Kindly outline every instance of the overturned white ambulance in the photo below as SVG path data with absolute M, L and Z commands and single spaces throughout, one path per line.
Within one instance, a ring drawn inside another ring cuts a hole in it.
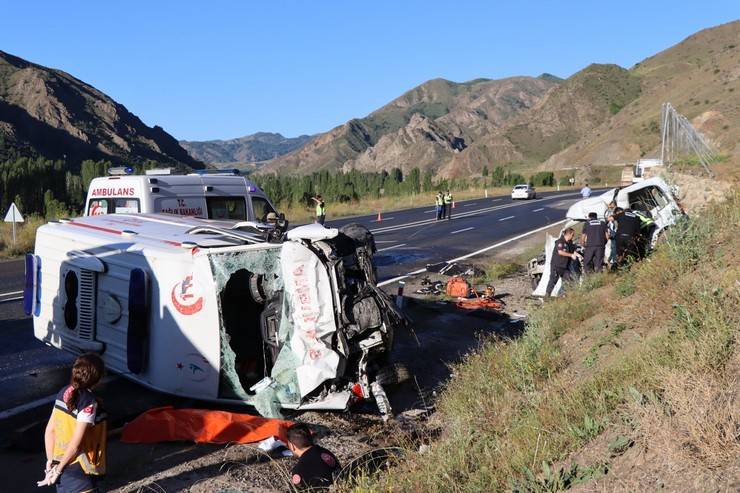
M 50 223 L 38 229 L 34 254 L 26 256 L 25 310 L 33 316 L 35 337 L 50 345 L 76 354 L 89 351 L 100 353 L 108 369 L 156 390 L 196 399 L 253 405 L 264 415 L 277 415 L 280 409 L 345 409 L 354 398 L 374 397 L 382 411 L 387 411 L 387 401 L 377 376 L 387 364 L 395 329 L 406 322 L 386 294 L 377 288 L 372 258 L 375 248 L 372 234 L 357 224 L 341 231 L 313 225 L 296 228 L 283 237 L 264 225 L 200 219 L 161 214 L 118 214 L 77 218 Z

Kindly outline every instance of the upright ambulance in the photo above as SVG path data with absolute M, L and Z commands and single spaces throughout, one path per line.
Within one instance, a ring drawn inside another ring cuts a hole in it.
M 119 213 L 133 214 L 142 213 L 164 213 L 212 219 L 263 222 L 269 212 L 275 212 L 275 208 L 261 189 L 245 177 L 239 175 L 237 170 L 227 170 L 210 173 L 201 172 L 184 175 L 172 175 L 169 169 L 147 171 L 145 175 L 137 175 L 129 174 L 130 168 L 112 168 L 109 176 L 94 178 L 89 187 L 84 212 L 84 216 L 92 216 Z

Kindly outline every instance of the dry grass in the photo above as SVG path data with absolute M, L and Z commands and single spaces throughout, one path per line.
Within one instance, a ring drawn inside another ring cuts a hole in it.
M 737 353 L 738 329 L 740 325 L 740 296 L 734 226 L 740 222 L 740 194 L 719 207 L 714 207 L 704 217 L 676 226 L 662 249 L 627 272 L 589 276 L 582 286 L 532 312 L 526 330 L 519 339 L 505 343 L 489 341 L 452 370 L 455 376 L 437 401 L 438 419 L 446 425 L 442 436 L 422 457 L 411 452 L 409 460 L 362 491 L 485 491 L 511 489 L 518 491 L 555 491 L 581 477 L 564 470 L 554 476 L 549 466 L 585 446 L 612 426 L 635 422 L 635 438 L 640 442 L 674 447 L 686 468 L 721 468 L 738 455 L 737 377 L 728 372 L 728 364 Z M 585 368 L 581 355 L 600 340 L 609 340 L 599 346 L 599 361 Z M 575 351 L 573 346 L 583 346 L 584 351 Z
M 740 400 L 737 376 L 730 376 L 721 372 L 703 373 L 693 373 L 680 370 L 663 370 L 659 375 L 658 394 L 661 398 L 652 400 L 644 405 L 633 403 L 631 411 L 637 418 L 637 434 L 643 446 L 661 450 L 664 460 L 679 463 L 698 469 L 717 469 L 740 457 Z
M 0 257 L 8 257 L 22 255 L 28 252 L 32 252 L 34 248 L 36 229 L 47 221 L 38 216 L 27 216 L 24 223 L 20 223 L 16 225 L 16 244 L 13 243 L 12 230 L 12 224 L 8 223 L 0 223 Z

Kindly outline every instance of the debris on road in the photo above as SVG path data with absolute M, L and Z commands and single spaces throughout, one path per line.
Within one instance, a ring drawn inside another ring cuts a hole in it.
M 487 286 L 481 294 L 477 290 L 471 289 L 470 292 L 473 297 L 460 298 L 456 303 L 456 307 L 463 309 L 474 310 L 480 309 L 501 312 L 504 310 L 505 304 L 502 300 L 495 298 L 495 289 L 491 286 Z
M 457 298 L 466 298 L 470 295 L 471 287 L 469 283 L 462 277 L 457 276 L 450 279 L 447 284 L 446 289 L 446 295 Z
M 463 276 L 480 277 L 486 274 L 485 272 L 477 266 L 470 264 L 462 264 L 455 262 L 441 262 L 439 263 L 426 265 L 426 271 L 429 272 L 438 273 L 450 276 Z
M 445 289 L 445 284 L 441 281 L 436 281 L 432 282 L 428 277 L 424 277 L 421 282 L 422 287 L 416 290 L 414 294 L 435 295 L 441 295 Z

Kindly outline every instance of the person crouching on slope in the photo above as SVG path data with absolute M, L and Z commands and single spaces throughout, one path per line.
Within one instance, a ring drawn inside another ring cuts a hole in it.
M 300 491 L 322 491 L 329 488 L 334 481 L 336 475 L 340 470 L 340 465 L 336 456 L 327 449 L 315 444 L 310 430 L 306 424 L 296 422 L 287 431 L 288 447 L 299 460 L 292 469 L 291 482 L 294 489 Z
M 88 353 L 77 358 L 72 366 L 70 384 L 61 389 L 57 395 L 53 410 L 45 431 L 46 467 L 44 480 L 38 483 L 39 486 L 56 484 L 58 493 L 80 493 L 97 492 L 97 477 L 105 473 L 107 428 L 106 416 L 91 389 L 98 384 L 104 374 L 104 364 L 97 354 Z

